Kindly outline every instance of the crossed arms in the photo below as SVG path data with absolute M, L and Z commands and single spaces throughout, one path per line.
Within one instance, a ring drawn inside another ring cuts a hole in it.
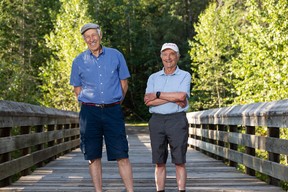
M 156 97 L 156 93 L 146 93 L 144 97 L 144 101 L 146 106 L 156 106 L 164 104 L 169 102 L 173 102 L 177 104 L 178 105 L 183 108 L 186 107 L 187 103 L 186 94 L 188 93 L 184 92 L 161 92 L 160 97 L 158 98 Z

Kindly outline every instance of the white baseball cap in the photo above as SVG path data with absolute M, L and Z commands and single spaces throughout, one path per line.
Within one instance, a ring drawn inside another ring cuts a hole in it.
M 177 45 L 174 43 L 164 43 L 162 46 L 161 51 L 160 52 L 164 51 L 166 49 L 171 49 L 178 53 L 179 53 L 179 49 Z

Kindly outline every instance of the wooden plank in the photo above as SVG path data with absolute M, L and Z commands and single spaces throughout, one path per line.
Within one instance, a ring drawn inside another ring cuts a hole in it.
M 257 171 L 260 171 L 265 174 L 281 180 L 287 182 L 288 180 L 288 167 L 284 165 L 273 162 L 263 159 L 246 154 L 223 147 L 191 138 L 188 138 L 188 143 L 194 146 L 196 146 L 206 151 L 213 153 L 230 160 L 237 162 Z
M 269 102 L 264 103 L 264 102 L 255 103 L 243 105 L 230 106 L 230 107 L 217 108 L 208 110 L 195 112 L 191 112 L 187 113 L 188 122 L 191 124 L 213 124 L 232 125 L 255 126 L 263 126 L 283 128 L 288 128 L 288 117 L 287 119 L 288 111 L 288 99 L 284 99 L 286 100 L 281 100 Z
M 280 154 L 288 155 L 288 141 L 287 139 L 283 139 L 268 137 L 260 136 L 230 132 L 218 131 L 212 130 L 208 130 L 196 128 L 191 128 L 190 126 L 189 131 L 189 133 L 195 135 L 203 137 L 210 139 L 227 142 L 227 143 L 231 143 L 249 147 L 253 148 L 267 151 Z
M 25 156 L 23 156 L 14 160 L 8 161 L 1 164 L 0 165 L 0 180 L 1 180 L 7 177 L 15 174 L 18 173 L 23 170 L 29 168 L 38 163 L 47 159 L 47 157 L 51 157 L 70 149 L 79 146 L 80 142 L 78 138 L 77 140 L 73 140 L 68 142 L 62 143 L 58 145 L 51 147 L 46 148 L 39 151 L 37 151 Z
M 1 154 L 28 147 L 34 146 L 40 144 L 46 143 L 50 141 L 68 137 L 77 136 L 79 135 L 80 128 L 74 128 L 73 129 L 69 129 L 50 131 L 31 134 L 26 134 L 15 136 L 6 137 L 0 138 L 0 154 Z
M 89 173 L 87 161 L 83 160 L 83 156 L 78 148 L 70 153 L 60 157 L 50 163 L 46 166 L 35 170 L 32 175 L 25 176 L 10 186 L 1 188 L 0 191 L 11 192 L 23 191 L 28 192 L 50 192 L 55 191 L 66 192 L 93 192 L 93 187 Z M 193 149 L 189 149 L 187 155 L 187 169 L 188 173 L 187 186 L 187 192 L 218 192 L 222 191 L 229 192 L 244 191 L 242 192 L 257 191 L 266 192 L 270 191 L 277 192 L 283 191 L 278 187 L 272 186 L 260 181 L 254 177 L 238 172 L 235 168 L 227 166 L 220 161 L 211 158 Z M 128 137 L 130 148 L 130 159 L 133 169 L 135 192 L 151 192 L 155 191 L 154 174 L 154 166 L 151 162 L 151 154 L 150 141 L 147 128 L 127 127 L 128 133 Z M 106 154 L 104 149 L 102 158 L 103 170 L 103 191 L 108 192 L 123 192 L 124 186 L 118 173 L 117 162 L 108 162 L 106 159 Z M 169 157 L 167 164 L 167 171 L 166 192 L 176 192 L 177 188 L 175 176 L 175 168 Z
M 4 127 L 27 126 L 53 124 L 65 124 L 78 123 L 79 120 L 77 112 L 68 111 L 55 109 L 56 108 L 48 108 L 31 104 L 11 101 L 0 100 L 0 129 Z

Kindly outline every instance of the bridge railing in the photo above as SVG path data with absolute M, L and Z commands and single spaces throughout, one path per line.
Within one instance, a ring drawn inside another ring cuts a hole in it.
M 195 112 L 187 113 L 188 120 L 190 125 L 189 132 L 189 145 L 194 148 L 217 159 L 221 159 L 226 162 L 231 166 L 244 165 L 248 175 L 255 175 L 255 172 L 259 172 L 268 176 L 268 183 L 278 185 L 280 181 L 288 182 L 288 167 L 280 162 L 280 158 L 287 158 L 288 152 L 288 139 L 279 138 L 281 129 L 287 129 L 288 125 L 288 100 L 283 100 L 267 103 L 257 103 L 246 105 L 241 105 Z M 79 124 L 78 113 L 59 110 L 27 104 L 8 101 L 0 101 L 0 186 L 4 186 L 11 183 L 12 177 L 30 174 L 33 169 L 41 166 L 63 154 L 71 151 L 79 146 Z M 259 135 L 255 135 L 257 127 L 264 127 L 267 131 L 267 136 Z M 266 154 L 267 158 L 260 157 L 256 155 L 256 150 L 260 150 Z
M 78 113 L 53 109 L 22 103 L 7 101 L 0 101 L 0 186 L 5 186 L 11 184 L 13 177 L 17 177 L 30 174 L 35 167 L 40 167 L 59 156 L 69 152 L 78 147 L 80 142 L 79 137 L 79 126 Z
M 281 181 L 288 182 L 288 168 L 287 164 L 288 146 L 288 140 L 283 138 L 279 138 L 281 129 L 287 129 L 288 125 L 288 100 L 281 100 L 273 102 L 248 104 L 207 110 L 203 111 L 186 113 L 190 127 L 189 130 L 189 145 L 194 148 L 217 159 L 221 159 L 231 166 L 236 166 L 242 164 L 245 168 L 246 173 L 253 176 L 258 172 L 268 176 L 266 182 L 275 185 L 279 185 Z M 261 135 L 255 134 L 260 126 L 266 133 Z M 286 159 L 286 163 L 280 163 L 280 159 Z M 261 152 L 262 156 L 257 155 L 257 152 Z

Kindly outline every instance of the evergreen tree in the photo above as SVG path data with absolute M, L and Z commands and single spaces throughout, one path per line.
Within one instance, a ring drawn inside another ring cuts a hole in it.
M 132 76 L 129 80 L 129 89 L 124 104 L 125 110 L 133 118 L 139 120 L 143 119 L 147 120 L 149 116 L 148 110 L 143 101 L 147 80 L 150 74 L 161 69 L 162 65 L 160 57 L 160 49 L 163 43 L 168 42 L 175 42 L 180 47 L 181 57 L 179 64 L 181 68 L 190 71 L 190 59 L 188 53 L 188 44 L 187 40 L 194 32 L 190 28 L 191 24 L 197 16 L 205 7 L 209 0 L 201 1 L 202 2 L 186 0 L 183 6 L 183 0 L 172 1 L 162 0 L 122 0 L 124 1 L 112 0 L 101 1 L 97 0 L 90 0 L 92 6 L 89 10 L 95 10 L 93 14 L 99 22 L 103 29 L 104 34 L 103 43 L 105 45 L 114 47 L 120 50 L 125 56 Z
M 43 105 L 65 110 L 78 110 L 78 103 L 76 100 L 73 88 L 69 83 L 72 61 L 78 54 L 86 49 L 85 43 L 80 33 L 80 28 L 86 23 L 91 22 L 90 18 L 87 14 L 87 4 L 86 0 L 61 0 L 62 5 L 60 11 L 54 24 L 54 30 L 50 34 L 45 37 L 47 47 L 54 51 L 50 59 L 45 66 L 41 67 L 40 77 L 43 82 L 41 89 L 43 93 L 43 98 L 39 102 Z
M 50 31 L 52 27 L 51 22 L 52 19 L 50 13 L 57 11 L 59 4 L 53 0 L 42 1 L 26 0 L 16 0 L 12 1 L 8 0 L 2 0 L 0 3 L 0 79 L 0 99 L 18 101 L 32 103 L 37 103 L 37 98 L 41 97 L 37 87 L 41 83 L 37 77 L 39 68 L 45 60 L 46 55 L 48 54 L 49 50 L 44 50 L 39 46 L 44 40 L 44 35 Z

